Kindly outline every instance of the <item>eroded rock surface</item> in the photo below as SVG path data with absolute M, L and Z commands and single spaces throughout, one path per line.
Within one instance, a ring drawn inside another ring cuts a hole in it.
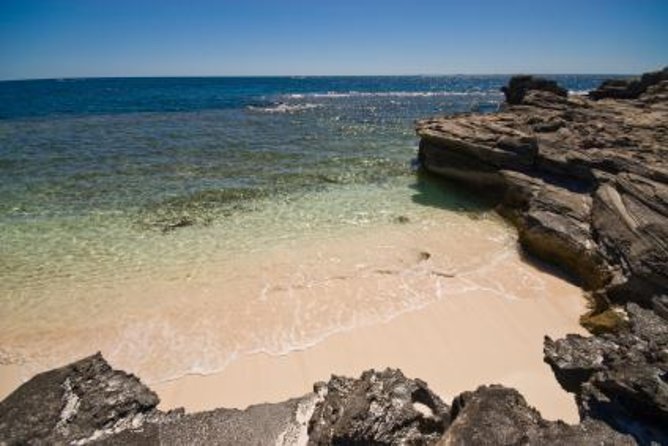
M 141 383 L 135 376 L 112 369 L 99 353 L 64 367 L 39 374 L 21 386 L 0 403 L 0 443 L 15 444 L 48 444 L 85 442 L 129 428 L 139 428 L 147 422 L 177 418 L 182 414 L 178 412 L 164 414 L 156 409 L 159 400 L 156 394 Z
M 315 407 L 317 396 L 313 394 L 281 403 L 252 406 L 245 410 L 223 409 L 186 415 L 183 410 L 164 412 L 157 409 L 159 397 L 134 376 L 112 368 L 99 353 L 61 368 L 39 374 L 21 386 L 0 403 L 0 445 L 85 444 L 126 445 L 282 445 L 305 444 L 307 437 L 307 423 Z
M 602 420 L 621 431 L 630 433 L 641 443 L 648 444 L 653 441 L 662 444 L 668 444 L 668 324 L 665 319 L 648 309 L 644 309 L 630 302 L 626 307 L 629 321 L 627 328 L 618 333 L 589 337 L 573 335 L 554 341 L 547 336 L 545 340 L 545 359 L 553 369 L 557 378 L 565 389 L 576 394 L 581 415 Z
M 506 92 L 522 90 L 522 99 L 499 113 L 484 115 L 466 114 L 418 121 L 417 132 L 421 139 L 419 159 L 427 170 L 475 185 L 491 192 L 502 191 L 499 210 L 517 225 L 522 246 L 529 252 L 573 272 L 588 289 L 597 291 L 597 296 L 614 302 L 641 301 L 647 306 L 652 297 L 666 292 L 668 285 L 668 105 L 665 82 L 659 82 L 661 77 L 654 74 L 641 79 L 657 80 L 653 85 L 643 80 L 644 93 L 634 100 L 594 101 L 581 97 L 564 97 L 545 88 L 535 79 L 512 81 Z
M 463 393 L 454 399 L 452 406 L 452 423 L 438 445 L 443 446 L 493 445 L 635 445 L 633 438 L 615 431 L 604 423 L 589 418 L 577 425 L 569 425 L 560 421 L 548 421 L 542 418 L 539 412 L 528 405 L 522 396 L 516 390 L 497 385 L 479 387 L 476 391 Z
M 352 444 L 374 444 L 381 445 L 412 444 L 417 445 L 434 443 L 440 438 L 450 422 L 449 407 L 436 395 L 430 391 L 425 382 L 406 378 L 399 370 L 387 369 L 381 372 L 371 370 L 363 373 L 361 378 L 357 379 L 335 376 L 326 384 L 317 385 L 315 390 L 325 398 L 317 405 L 309 425 L 309 445 Z
M 606 82 L 589 97 L 565 97 L 535 82 L 535 89 L 525 78 L 515 79 L 505 91 L 509 102 L 502 112 L 489 115 L 460 115 L 419 121 L 416 129 L 421 138 L 419 158 L 425 169 L 467 183 L 498 196 L 498 211 L 517 226 L 520 244 L 529 253 L 571 272 L 592 296 L 593 311 L 583 318 L 583 325 L 599 336 L 587 337 L 572 334 L 561 340 L 545 339 L 545 357 L 563 387 L 576 395 L 583 424 L 599 419 L 642 444 L 668 443 L 668 338 L 668 124 L 668 68 L 633 80 Z M 520 99 L 511 99 L 512 85 L 524 85 Z M 519 442 L 551 443 L 547 437 Z
M 528 75 L 522 75 L 520 76 L 515 76 L 510 80 L 509 85 L 502 88 L 507 103 L 514 105 L 522 103 L 523 100 L 527 92 L 531 90 L 537 90 L 548 91 L 557 95 L 560 96 L 566 97 L 568 93 L 567 90 L 560 86 L 554 81 Z

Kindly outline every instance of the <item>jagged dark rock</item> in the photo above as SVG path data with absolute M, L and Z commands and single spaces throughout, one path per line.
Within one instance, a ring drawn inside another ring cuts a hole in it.
M 556 94 L 556 95 L 566 97 L 568 93 L 565 89 L 561 87 L 554 81 L 528 75 L 520 75 L 514 76 L 510 79 L 508 86 L 504 86 L 501 90 L 505 95 L 507 103 L 513 105 L 521 104 L 526 94 L 530 90 L 538 90 L 547 91 Z
M 662 70 L 643 74 L 640 78 L 624 79 L 616 79 L 604 81 L 600 87 L 590 92 L 589 97 L 596 100 L 607 98 L 618 99 L 636 99 L 642 94 L 646 92 L 648 88 L 668 79 L 668 66 Z
M 69 443 L 94 439 L 128 428 L 138 428 L 150 421 L 179 418 L 180 412 L 162 413 L 156 409 L 159 400 L 156 394 L 141 383 L 135 376 L 112 369 L 99 353 L 64 367 L 39 374 L 21 386 L 0 403 L 0 443 L 15 444 L 38 444 Z
M 564 444 L 583 445 L 590 444 L 623 445 L 635 444 L 633 437 L 616 432 L 601 421 L 587 416 L 580 424 L 572 425 L 544 420 L 538 411 L 530 407 L 517 391 L 497 385 L 480 387 L 475 392 L 465 392 L 455 398 L 451 409 L 420 380 L 407 378 L 398 370 L 366 371 L 357 379 L 333 376 L 329 382 L 315 384 L 313 393 L 280 403 L 251 406 L 247 410 L 225 409 L 189 414 L 180 411 L 164 413 L 156 409 L 157 396 L 133 376 L 112 369 L 99 354 L 65 367 L 36 376 L 1 403 L 0 444 L 191 445 L 237 445 L 241 444 L 312 445 L 401 445 L 467 445 Z M 80 405 L 70 402 L 68 379 L 84 385 L 76 387 L 76 401 L 86 402 Z M 650 326 L 641 336 L 652 336 L 656 327 Z
M 372 370 L 366 372 L 358 379 L 335 376 L 326 384 L 316 385 L 316 392 L 322 394 L 324 399 L 318 403 L 309 424 L 309 444 L 314 445 L 347 444 L 373 444 L 382 445 L 405 444 L 431 444 L 440 438 L 449 424 L 450 418 L 448 406 L 436 395 L 430 391 L 425 382 L 406 378 L 399 370 L 387 369 L 380 372 Z
M 0 403 L 0 445 L 41 444 L 160 445 L 176 445 L 191 444 L 212 445 L 267 444 L 288 445 L 306 441 L 307 423 L 316 404 L 317 396 L 313 394 L 281 403 L 256 405 L 245 410 L 223 409 L 186 415 L 183 410 L 164 412 L 157 409 L 158 396 L 135 376 L 113 369 L 99 353 L 61 368 L 39 374 L 21 386 Z
M 538 411 L 528 405 L 523 397 L 516 390 L 497 385 L 479 387 L 476 391 L 463 393 L 454 399 L 452 406 L 452 423 L 438 445 L 446 446 L 487 445 L 518 445 L 522 444 L 533 445 L 631 445 L 635 444 L 632 437 L 618 433 L 600 421 L 588 419 L 577 425 L 569 425 L 560 421 L 548 421 L 543 419 Z
M 653 441 L 663 444 L 668 443 L 668 325 L 665 319 L 648 309 L 644 309 L 630 302 L 626 307 L 629 323 L 626 329 L 618 333 L 589 337 L 574 335 L 555 341 L 546 336 L 544 349 L 546 362 L 552 367 L 557 378 L 565 389 L 576 394 L 581 416 L 601 419 L 620 431 L 630 433 L 642 444 L 648 444 Z

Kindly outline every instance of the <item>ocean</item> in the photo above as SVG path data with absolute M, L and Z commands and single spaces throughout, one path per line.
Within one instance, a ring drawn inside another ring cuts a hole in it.
M 415 173 L 417 142 L 412 122 L 428 116 L 467 112 L 496 112 L 509 76 L 383 76 L 377 77 L 141 78 L 62 79 L 0 82 L 0 333 L 0 365 L 22 366 L 24 376 L 98 350 L 154 383 L 192 373 L 217 372 L 240 354 L 261 351 L 278 354 L 312 345 L 324 336 L 358 324 L 384 320 L 427 303 L 434 296 L 418 295 L 406 284 L 421 277 L 403 254 L 411 251 L 412 235 L 441 230 L 480 232 L 496 247 L 470 261 L 470 272 L 512 249 L 515 237 L 476 196 Z M 392 290 L 370 292 L 377 282 L 353 289 L 335 285 L 347 277 L 369 278 L 368 265 L 388 259 L 399 252 L 387 270 L 405 274 Z M 562 75 L 553 78 L 574 93 L 595 88 L 605 76 Z M 346 258 L 349 240 L 372 240 L 375 244 Z M 379 234 L 391 234 L 404 242 L 385 245 Z M 330 306 L 339 294 L 348 296 L 344 306 Z M 420 250 L 416 261 L 430 257 Z M 455 260 L 444 259 L 444 268 Z

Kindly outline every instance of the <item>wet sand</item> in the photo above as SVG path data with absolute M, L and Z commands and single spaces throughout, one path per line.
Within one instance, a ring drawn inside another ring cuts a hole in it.
M 328 379 L 331 373 L 354 376 L 369 368 L 399 367 L 407 376 L 422 378 L 440 396 L 448 400 L 465 390 L 475 389 L 478 385 L 498 383 L 517 388 L 530 404 L 538 408 L 546 418 L 578 422 L 577 410 L 572 396 L 561 389 L 548 366 L 542 361 L 542 343 L 544 334 L 559 337 L 569 333 L 584 333 L 576 318 L 585 310 L 579 289 L 546 274 L 544 280 L 548 282 L 548 291 L 534 296 L 511 300 L 486 291 L 476 291 L 439 300 L 422 309 L 401 315 L 386 323 L 358 328 L 332 336 L 310 348 L 278 356 L 259 353 L 242 357 L 231 363 L 223 372 L 208 376 L 191 376 L 152 386 L 162 398 L 161 407 L 165 409 L 183 406 L 190 411 L 213 409 L 221 406 L 242 408 L 259 402 L 276 402 L 309 392 L 315 382 Z
M 400 367 L 407 376 L 422 378 L 445 400 L 481 384 L 500 383 L 516 387 L 546 418 L 577 421 L 575 402 L 559 386 L 542 357 L 542 337 L 584 332 L 577 321 L 586 308 L 580 289 L 523 261 L 517 250 L 515 232 L 492 214 L 477 216 L 434 209 L 433 213 L 408 222 L 350 229 L 340 233 L 289 240 L 244 254 L 219 258 L 149 277 L 127 278 L 84 287 L 51 284 L 50 294 L 64 297 L 42 302 L 34 310 L 5 316 L 8 328 L 1 334 L 0 399 L 9 393 L 20 380 L 100 350 L 113 366 L 136 374 L 160 395 L 163 409 L 183 406 L 189 411 L 280 401 L 306 393 L 316 381 L 327 380 L 331 373 L 355 376 L 369 368 Z M 94 318 L 87 317 L 84 308 L 96 309 Z

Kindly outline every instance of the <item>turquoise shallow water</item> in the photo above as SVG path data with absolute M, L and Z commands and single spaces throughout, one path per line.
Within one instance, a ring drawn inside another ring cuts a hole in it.
M 75 260 L 90 262 L 85 253 L 91 251 L 95 262 L 121 265 L 132 250 L 135 237 L 152 237 L 155 232 L 178 238 L 172 233 L 186 226 L 206 226 L 239 213 L 254 211 L 273 201 L 291 200 L 352 185 L 379 185 L 410 174 L 416 143 L 412 127 L 413 119 L 436 114 L 495 110 L 502 98 L 498 90 L 508 79 L 503 76 L 424 77 L 92 79 L 0 82 L 0 275 L 4 291 L 32 281 L 34 277 L 76 273 Z M 573 90 L 592 88 L 600 79 L 595 76 L 561 76 L 558 80 Z M 320 214 L 313 219 L 336 217 L 339 210 L 332 207 L 330 215 Z M 72 259 L 52 266 L 55 258 Z
M 45 358 L 43 366 L 85 352 L 74 347 L 76 337 L 89 331 L 96 321 L 108 327 L 96 345 L 113 345 L 147 335 L 131 321 L 134 310 L 109 312 L 111 306 L 134 308 L 142 314 L 159 304 L 169 308 L 172 297 L 151 297 L 149 309 L 135 307 L 145 293 L 155 293 L 135 283 L 168 283 L 161 290 L 181 287 L 195 277 L 199 282 L 197 291 L 207 295 L 206 283 L 218 273 L 209 265 L 233 265 L 236 258 L 257 252 L 260 259 L 272 247 L 304 239 L 332 240 L 350 233 L 389 224 L 433 225 L 439 210 L 468 211 L 477 216 L 482 207 L 475 197 L 445 187 L 432 179 L 416 177 L 411 165 L 417 146 L 412 121 L 426 116 L 470 111 L 487 112 L 496 110 L 502 98 L 498 90 L 508 77 L 447 76 L 443 77 L 128 79 L 97 79 L 0 82 L 0 316 L 5 335 L 0 348 L 0 363 L 19 363 Z M 596 86 L 600 76 L 562 76 L 557 80 L 578 92 Z M 230 359 L 195 356 L 174 367 L 166 377 L 193 369 L 193 361 L 210 360 L 211 370 Z M 60 347 L 28 337 L 51 339 L 64 328 L 71 329 L 71 344 L 63 338 Z M 124 357 L 152 356 L 144 349 L 118 346 Z M 108 328 L 129 313 L 121 330 Z M 182 287 L 179 299 L 192 291 Z M 187 335 L 179 332 L 177 338 L 186 343 Z M 145 333 L 161 333 L 155 326 Z

